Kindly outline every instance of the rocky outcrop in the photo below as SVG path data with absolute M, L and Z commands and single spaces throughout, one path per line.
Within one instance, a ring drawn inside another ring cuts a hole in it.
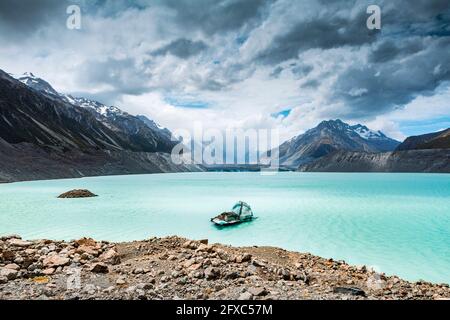
M 397 151 L 413 150 L 430 149 L 450 149 L 450 128 L 442 131 L 418 136 L 408 137 L 397 149 Z
M 450 299 L 450 287 L 446 284 L 432 284 L 421 281 L 414 283 L 377 273 L 363 266 L 351 266 L 342 261 L 320 258 L 312 255 L 286 251 L 278 248 L 260 247 L 237 248 L 216 244 L 210 244 L 206 241 L 194 241 L 173 237 L 128 243 L 107 243 L 85 238 L 70 242 L 43 240 L 25 241 L 16 236 L 0 237 L 0 299 L 161 299 L 232 299 L 249 300 L 274 299 Z
M 60 198 L 84 198 L 97 197 L 97 195 L 88 190 L 82 189 L 76 189 L 64 193 L 57 197 Z
M 305 165 L 300 166 L 298 170 L 305 172 L 418 172 L 441 173 L 450 173 L 450 149 L 421 150 L 401 151 L 382 153 L 349 152 L 343 151 L 336 152 Z

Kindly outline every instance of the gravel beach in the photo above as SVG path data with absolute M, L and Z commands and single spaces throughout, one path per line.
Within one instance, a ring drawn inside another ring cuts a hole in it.
M 0 299 L 6 300 L 89 299 L 114 300 L 118 299 L 133 300 L 157 299 L 161 300 L 178 299 L 289 300 L 357 299 L 396 300 L 450 299 L 450 289 L 448 284 L 433 284 L 425 282 L 411 282 L 377 273 L 363 266 L 351 266 L 342 261 L 321 258 L 310 254 L 293 252 L 271 247 L 247 247 L 239 248 L 217 244 L 209 244 L 207 240 L 194 241 L 176 237 L 158 238 L 126 243 L 111 243 L 85 238 L 70 242 L 47 240 L 28 241 L 14 235 L 0 237 Z

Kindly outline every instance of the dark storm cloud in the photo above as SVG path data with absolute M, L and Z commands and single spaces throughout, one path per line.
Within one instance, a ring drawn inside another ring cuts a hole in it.
M 194 56 L 207 49 L 207 45 L 201 41 L 194 41 L 187 39 L 178 39 L 174 41 L 163 47 L 152 52 L 151 54 L 155 56 L 162 55 L 171 54 L 180 58 L 185 59 Z
M 175 21 L 184 29 L 197 29 L 201 30 L 206 34 L 212 34 L 225 32 L 239 29 L 246 24 L 253 22 L 262 16 L 265 8 L 276 0 L 199 0 L 195 1 L 189 0 L 161 0 L 157 2 L 175 11 L 177 16 Z
M 383 17 L 384 23 L 395 25 L 405 23 L 410 24 L 428 22 L 432 19 L 439 19 L 440 16 L 449 14 L 450 6 L 450 2 L 447 0 L 398 0 L 396 1 L 384 1 L 381 5 L 381 7 L 387 9 L 383 11 Z
M 310 79 L 301 85 L 302 88 L 318 88 L 326 78 L 338 75 L 335 85 L 329 89 L 329 103 L 342 102 L 348 117 L 363 117 L 387 112 L 398 106 L 405 105 L 419 95 L 432 95 L 438 86 L 449 80 L 450 50 L 450 0 L 425 0 L 423 1 L 374 1 L 381 7 L 382 17 L 382 32 L 371 31 L 366 28 L 367 14 L 364 6 L 354 15 L 350 14 L 352 7 L 348 5 L 349 1 L 319 1 L 323 6 L 319 16 L 303 17 L 289 29 L 279 31 L 270 45 L 256 56 L 256 62 L 276 66 L 271 76 L 278 76 L 282 70 L 279 64 L 298 57 L 301 53 L 310 49 L 317 49 L 317 55 L 321 55 L 321 50 L 347 47 L 356 49 L 368 48 L 367 63 L 351 65 L 341 73 L 334 72 L 322 75 L 322 80 Z M 301 78 L 313 70 L 292 67 L 291 71 Z M 346 7 L 349 14 L 345 14 Z
M 332 92 L 332 100 L 343 101 L 350 109 L 351 115 L 355 117 L 379 114 L 398 106 L 407 104 L 418 95 L 431 95 L 443 83 L 450 80 L 450 38 L 441 38 L 429 45 L 427 49 L 415 55 L 409 56 L 402 60 L 393 60 L 387 63 L 379 64 L 370 64 L 351 67 L 338 78 Z
M 40 29 L 43 25 L 47 25 L 51 21 L 59 21 L 64 28 L 67 18 L 66 9 L 69 4 L 66 0 L 0 0 L 0 37 L 7 38 L 14 38 L 23 37 L 35 32 Z
M 366 23 L 368 16 L 365 11 L 361 11 L 357 16 L 353 18 L 336 15 L 332 9 L 318 17 L 311 17 L 301 21 L 296 24 L 286 33 L 277 36 L 270 47 L 259 54 L 256 60 L 265 64 L 277 64 L 284 61 L 297 58 L 300 52 L 310 49 L 328 49 L 346 46 L 360 46 L 367 43 L 376 42 L 378 31 L 367 30 Z
M 367 57 L 367 64 L 361 65 L 353 65 L 338 76 L 335 86 L 331 88 L 330 101 L 340 101 L 346 106 L 347 117 L 364 117 L 381 114 L 399 106 L 407 104 L 420 95 L 432 95 L 441 84 L 450 81 L 450 37 L 442 31 L 448 30 L 450 19 L 450 1 L 444 0 L 384 2 L 380 5 L 382 9 L 382 28 L 383 32 L 371 47 Z
M 416 35 L 437 35 L 446 36 L 450 35 L 450 0 L 425 0 L 411 1 L 407 0 L 393 1 L 367 1 L 367 6 L 360 5 L 358 14 L 352 16 L 351 12 L 355 3 L 347 1 L 337 0 L 335 1 L 318 1 L 323 6 L 319 16 L 313 16 L 304 18 L 285 31 L 281 31 L 272 42 L 271 46 L 258 55 L 257 61 L 267 64 L 275 65 L 286 60 L 294 59 L 303 51 L 310 49 L 329 49 L 347 46 L 353 46 L 357 47 L 376 42 L 383 38 L 381 33 L 375 30 L 368 30 L 366 26 L 368 15 L 365 9 L 371 4 L 377 4 L 381 7 L 382 17 L 382 30 L 386 29 L 390 32 L 399 34 L 400 38 L 392 41 L 403 41 L 407 36 Z M 420 50 L 420 43 L 412 43 L 401 47 L 386 41 L 385 47 L 380 48 L 379 54 L 386 50 L 386 59 L 391 55 L 395 56 L 399 53 Z M 384 58 L 374 52 L 373 59 Z M 348 11 L 347 15 L 342 13 Z M 312 1 L 312 5 L 317 4 Z
M 388 39 L 381 42 L 377 45 L 375 49 L 370 52 L 369 57 L 369 62 L 377 63 L 381 63 L 389 61 L 395 59 L 399 57 L 405 57 L 412 54 L 415 54 L 425 49 L 424 39 L 420 38 L 415 38 L 413 39 Z
M 304 0 L 314 14 L 306 14 L 300 10 L 297 14 L 282 0 L 10 0 L 0 0 L 0 42 L 5 47 L 13 41 L 21 46 L 23 38 L 37 33 L 49 26 L 65 29 L 67 5 L 79 4 L 84 14 L 89 15 L 90 21 L 110 28 L 104 32 L 111 36 L 122 32 L 119 16 L 141 19 L 159 14 L 165 19 L 155 19 L 155 35 L 133 33 L 136 28 L 123 26 L 133 45 L 139 42 L 164 40 L 166 45 L 149 53 L 147 47 L 137 53 L 125 43 L 120 53 L 134 55 L 126 59 L 111 58 L 121 44 L 108 42 L 101 54 L 93 50 L 79 51 L 79 61 L 85 61 L 76 72 L 76 80 L 81 88 L 92 87 L 100 101 L 110 102 L 124 94 L 137 95 L 151 90 L 166 89 L 165 84 L 153 83 L 153 89 L 148 86 L 151 75 L 149 68 L 159 60 L 153 57 L 171 55 L 198 63 L 201 73 L 194 70 L 169 89 L 176 90 L 187 82 L 200 91 L 225 91 L 235 84 L 250 78 L 258 70 L 267 70 L 272 80 L 293 74 L 299 84 L 299 90 L 330 85 L 337 79 L 328 91 L 329 103 L 343 103 L 349 116 L 377 115 L 409 102 L 418 95 L 432 94 L 439 85 L 450 80 L 450 0 L 360 0 L 356 1 L 340 0 Z M 25 55 L 36 57 L 51 57 L 58 61 L 52 54 L 63 52 L 64 48 L 55 45 L 58 39 L 65 39 L 66 33 L 52 30 L 33 40 L 32 44 L 23 49 Z M 382 15 L 382 31 L 369 31 L 366 26 L 368 16 L 366 9 L 369 4 L 380 4 Z M 95 39 L 103 39 L 95 24 L 85 24 L 77 45 L 97 48 Z M 347 67 L 346 61 L 340 61 L 331 55 L 325 55 L 329 61 L 320 63 L 325 50 L 343 48 L 339 54 L 354 54 L 358 59 Z M 248 43 L 254 43 L 249 58 L 243 64 L 235 54 Z M 223 46 L 231 56 L 222 56 L 221 48 L 211 45 L 221 40 L 226 41 Z M 298 61 L 298 56 L 311 48 L 318 58 L 311 59 L 307 54 Z M 267 42 L 252 38 L 262 34 L 268 38 Z M 148 8 L 152 10 L 148 16 L 140 11 Z M 149 65 L 140 65 L 136 61 L 146 60 Z M 92 51 L 99 56 L 91 57 Z M 259 26 L 265 27 L 253 32 Z
M 134 60 L 129 58 L 125 59 L 117 59 L 109 58 L 104 61 L 87 61 L 79 71 L 77 75 L 79 81 L 85 84 L 92 85 L 93 87 L 105 85 L 111 87 L 106 91 L 111 92 L 117 92 L 124 94 L 138 95 L 149 91 L 149 87 L 147 85 L 150 75 L 145 72 L 145 66 L 138 66 Z

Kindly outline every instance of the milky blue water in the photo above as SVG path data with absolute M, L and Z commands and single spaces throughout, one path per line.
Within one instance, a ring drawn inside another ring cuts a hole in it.
M 367 265 L 387 274 L 395 274 L 413 281 L 421 279 L 429 281 L 450 283 L 450 175 L 414 174 L 360 174 L 298 173 L 288 172 L 265 177 L 257 173 L 200 173 L 102 177 L 79 179 L 17 183 L 0 185 L 0 234 L 17 233 L 28 239 L 45 238 L 70 240 L 84 236 L 113 241 L 138 240 L 154 236 L 178 235 L 196 239 L 207 238 L 214 242 L 236 245 L 269 245 L 344 260 L 352 264 Z M 218 229 L 210 224 L 210 218 L 231 208 L 238 199 L 249 202 L 259 220 L 227 229 Z M 100 197 L 87 199 L 57 199 L 58 194 L 76 188 L 88 188 Z

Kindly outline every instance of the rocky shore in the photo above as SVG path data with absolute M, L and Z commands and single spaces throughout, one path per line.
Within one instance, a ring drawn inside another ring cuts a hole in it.
M 256 247 L 238 248 L 216 244 L 208 244 L 208 240 L 192 241 L 177 237 L 155 238 L 144 241 L 125 243 L 100 242 L 86 238 L 69 242 L 45 240 L 27 241 L 17 236 L 0 237 L 0 299 L 180 299 L 239 299 L 243 300 L 282 299 L 450 299 L 450 287 L 446 284 L 432 284 L 424 282 L 411 283 L 396 277 L 389 277 L 362 266 L 358 267 L 348 265 L 344 262 L 268 247 Z

